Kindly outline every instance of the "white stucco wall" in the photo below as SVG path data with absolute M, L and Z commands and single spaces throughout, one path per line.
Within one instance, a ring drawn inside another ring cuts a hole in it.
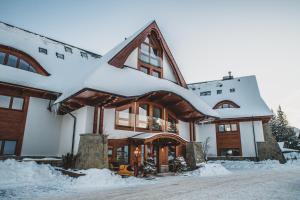
M 253 128 L 251 120 L 246 122 L 241 122 L 239 123 L 240 127 L 240 133 L 241 139 L 242 151 L 243 157 L 255 157 L 255 150 L 253 132 Z M 254 121 L 254 126 L 255 136 L 256 142 L 264 142 L 264 136 L 263 132 L 262 121 Z
M 57 156 L 58 154 L 60 135 L 60 131 L 62 116 L 57 115 L 51 112 L 47 109 L 49 104 L 49 100 L 42 99 L 38 98 L 30 97 L 28 110 L 23 142 L 21 154 L 23 156 Z
M 137 69 L 138 55 L 138 48 L 135 48 L 135 50 L 131 52 L 131 53 L 128 57 L 124 64 L 125 65 L 130 67 L 135 68 Z
M 171 67 L 167 59 L 165 53 L 163 56 L 163 76 L 164 78 L 174 82 L 177 82 L 175 76 Z
M 188 122 L 184 122 L 179 120 L 179 129 L 178 127 L 179 131 L 179 134 L 180 136 L 188 141 L 190 141 L 190 135 L 189 128 L 189 124 Z
M 77 119 L 76 130 L 75 134 L 74 153 L 77 153 L 80 138 L 80 134 L 88 133 L 92 133 L 93 129 L 93 124 L 94 108 L 92 107 L 86 106 L 84 107 L 72 112 L 72 113 Z M 62 123 L 60 131 L 61 133 L 59 148 L 59 155 L 63 155 L 67 153 L 71 152 L 72 143 L 73 129 L 73 125 L 74 121 L 72 117 L 68 114 L 67 114 L 62 117 Z
M 211 157 L 217 156 L 217 150 L 216 133 L 216 128 L 215 124 L 201 124 L 195 126 L 196 137 L 196 141 L 204 143 L 208 137 L 209 139 L 208 156 L 213 156 Z

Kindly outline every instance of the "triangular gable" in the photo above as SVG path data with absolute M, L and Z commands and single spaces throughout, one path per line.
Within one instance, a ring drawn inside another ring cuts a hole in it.
M 123 48 L 112 57 L 108 62 L 109 64 L 114 66 L 116 67 L 123 68 L 126 60 L 132 51 L 136 48 L 146 39 L 147 35 L 151 33 L 151 31 L 153 31 L 157 34 L 159 42 L 160 42 L 165 54 L 168 61 L 171 66 L 175 76 L 178 84 L 184 87 L 187 87 L 186 83 L 175 61 L 174 57 L 173 57 L 169 48 L 157 24 L 154 20 L 152 23 L 151 23 L 147 26 L 138 34 Z

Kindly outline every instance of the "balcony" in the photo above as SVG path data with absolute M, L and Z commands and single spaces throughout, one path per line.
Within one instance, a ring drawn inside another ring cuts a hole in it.
M 161 132 L 178 133 L 178 123 L 174 122 L 170 122 L 162 119 L 149 116 L 134 114 L 133 114 L 126 112 L 120 111 L 116 111 L 116 114 L 115 123 L 117 127 L 123 127 L 128 129 L 137 130 L 135 129 L 144 130 L 149 130 L 155 132 Z

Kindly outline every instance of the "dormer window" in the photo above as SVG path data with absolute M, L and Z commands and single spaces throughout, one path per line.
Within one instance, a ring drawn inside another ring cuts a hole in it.
M 64 54 L 56 53 L 56 57 L 60 59 L 64 59 Z
M 144 40 L 139 47 L 138 66 L 139 70 L 140 70 L 150 75 L 160 78 L 162 78 L 162 54 L 163 52 L 159 42 L 156 37 L 155 33 L 152 33 Z M 143 69 L 147 67 L 147 70 Z
M 200 92 L 200 96 L 210 96 L 211 95 L 211 91 L 203 91 L 205 92 Z
M 222 90 L 217 90 L 217 94 L 222 94 Z
M 72 53 L 72 48 L 65 46 L 65 52 Z
M 82 57 L 88 59 L 88 56 L 86 52 L 80 52 L 81 56 Z
M 47 55 L 47 49 L 39 47 L 39 52 Z
M 235 88 L 230 88 L 230 93 L 234 93 L 235 92 Z
M 240 108 L 240 106 L 233 102 L 228 100 L 223 100 L 225 101 L 222 101 L 218 103 L 214 106 L 214 109 L 219 109 L 234 108 Z

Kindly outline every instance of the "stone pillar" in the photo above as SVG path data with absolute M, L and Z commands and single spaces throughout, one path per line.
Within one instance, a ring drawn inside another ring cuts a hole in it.
M 280 163 L 285 163 L 286 161 L 276 140 L 272 134 L 271 128 L 270 127 L 268 123 L 264 123 L 263 125 L 263 129 L 265 140 L 265 142 L 257 142 L 258 158 L 260 160 L 269 160 L 267 159 L 274 160 L 279 160 Z
M 203 152 L 202 147 L 202 143 L 200 142 L 188 142 L 186 146 L 186 162 L 189 168 L 192 170 L 197 168 L 197 164 L 205 161 Z
M 97 168 L 101 169 L 104 168 L 108 168 L 108 142 L 107 135 L 99 134 L 81 134 L 77 156 L 75 167 L 78 169 L 82 169 Z

